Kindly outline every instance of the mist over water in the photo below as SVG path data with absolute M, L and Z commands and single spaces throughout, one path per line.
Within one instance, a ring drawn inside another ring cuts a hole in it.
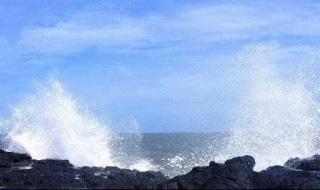
M 308 157 L 314 154 L 318 153 L 317 143 L 319 142 L 319 104 L 315 98 L 315 94 L 307 86 L 308 81 L 307 74 L 297 73 L 296 80 L 286 80 L 280 76 L 274 66 L 279 57 L 279 48 L 274 44 L 256 44 L 247 46 L 239 53 L 239 59 L 242 64 L 248 70 L 243 74 L 247 75 L 246 89 L 241 101 L 234 109 L 232 117 L 231 128 L 231 135 L 228 142 L 219 155 L 215 160 L 225 160 L 234 156 L 251 155 L 256 159 L 256 170 L 261 170 L 273 165 L 283 165 L 289 158 L 298 157 Z

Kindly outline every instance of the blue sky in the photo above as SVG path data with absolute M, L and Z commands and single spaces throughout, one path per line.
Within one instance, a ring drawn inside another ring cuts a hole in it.
M 217 131 L 228 130 L 229 110 L 238 102 L 240 92 L 237 86 L 242 85 L 243 75 L 234 71 L 237 64 L 233 59 L 244 45 L 251 43 L 277 42 L 284 61 L 277 65 L 278 70 L 284 73 L 299 62 L 304 62 L 311 55 L 317 55 L 320 50 L 320 1 L 315 0 L 305 1 L 295 0 L 259 1 L 179 0 L 118 0 L 112 1 L 88 0 L 1 0 L 0 5 L 0 104 L 2 112 L 6 112 L 9 105 L 16 103 L 33 90 L 34 82 L 47 80 L 48 76 L 55 75 L 78 100 L 89 107 L 99 119 L 111 121 L 115 127 L 121 122 L 135 118 L 143 132 Z

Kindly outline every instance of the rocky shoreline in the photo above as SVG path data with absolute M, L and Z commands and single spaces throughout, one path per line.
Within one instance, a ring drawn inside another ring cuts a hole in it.
M 82 167 L 78 168 L 70 164 L 68 160 L 54 160 L 50 159 L 40 160 L 33 160 L 29 155 L 7 152 L 0 149 L 0 189 L 199 189 L 320 189 L 320 156 L 316 155 L 312 157 L 304 159 L 296 158 L 288 160 L 284 166 L 272 166 L 260 172 L 253 171 L 255 161 L 253 157 L 249 156 L 238 157 L 228 160 L 223 164 L 212 162 L 207 166 L 193 168 L 189 173 L 169 179 L 169 178 L 160 172 L 150 171 L 144 172 L 140 172 L 136 170 L 121 169 L 117 167 Z

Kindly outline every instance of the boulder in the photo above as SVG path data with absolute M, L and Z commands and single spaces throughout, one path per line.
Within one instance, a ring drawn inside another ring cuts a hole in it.
M 286 162 L 284 166 L 273 166 L 266 169 L 258 173 L 255 177 L 255 187 L 262 189 L 320 189 L 320 155 L 314 155 L 313 157 L 301 159 L 299 158 L 294 158 L 290 159 Z
M 256 175 L 254 181 L 254 186 L 258 189 L 320 189 L 320 172 L 298 170 L 282 166 L 272 166 Z
M 175 177 L 166 182 L 163 183 L 158 186 L 161 189 L 253 189 L 252 180 L 255 173 L 253 169 L 255 162 L 254 158 L 250 156 L 245 156 L 243 157 L 239 157 L 228 160 L 223 164 L 212 162 L 208 166 L 202 167 L 196 167 L 192 169 L 192 171 L 185 175 Z
M 296 169 L 310 171 L 320 171 L 320 155 L 314 155 L 314 156 L 307 158 L 302 159 L 298 158 L 289 159 L 285 164 L 286 167 Z

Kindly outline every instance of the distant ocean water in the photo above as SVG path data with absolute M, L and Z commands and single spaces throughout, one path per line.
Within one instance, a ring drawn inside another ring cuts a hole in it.
M 143 156 L 151 159 L 152 165 L 158 166 L 159 170 L 166 174 L 171 176 L 183 174 L 190 171 L 192 167 L 199 166 L 208 165 L 209 161 L 213 160 L 218 154 L 223 146 L 223 144 L 227 137 L 227 134 L 223 133 L 157 133 L 153 134 L 143 134 L 142 143 L 142 148 Z

